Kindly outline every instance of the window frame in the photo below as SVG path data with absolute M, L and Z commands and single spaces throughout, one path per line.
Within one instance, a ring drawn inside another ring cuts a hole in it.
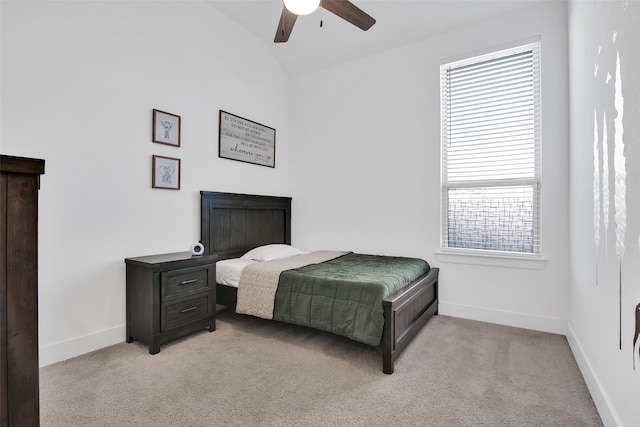
M 542 157 L 542 113 L 541 86 L 542 82 L 541 65 L 541 48 L 540 37 L 533 37 L 526 40 L 521 40 L 501 47 L 489 49 L 471 54 L 442 60 L 440 65 L 441 159 L 441 226 L 440 230 L 441 250 L 437 254 L 449 261 L 454 262 L 450 255 L 462 255 L 465 261 L 460 262 L 474 264 L 484 264 L 491 258 L 523 260 L 526 265 L 527 260 L 542 261 L 542 223 L 541 219 Z M 469 180 L 465 181 L 449 182 L 447 167 L 447 148 L 449 140 L 448 127 L 450 120 L 447 107 L 447 72 L 451 69 L 489 61 L 532 50 L 533 83 L 534 99 L 532 108 L 534 117 L 534 176 L 529 178 L 493 179 L 477 181 Z M 504 185 L 513 186 L 522 185 L 530 186 L 533 192 L 532 208 L 533 234 L 532 252 L 522 252 L 492 249 L 449 247 L 449 189 L 454 188 L 468 188 L 472 186 L 487 188 Z M 536 263 L 533 268 L 541 268 L 544 263 Z

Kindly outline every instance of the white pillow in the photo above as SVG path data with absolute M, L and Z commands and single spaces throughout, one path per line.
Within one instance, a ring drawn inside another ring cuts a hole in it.
M 305 253 L 300 250 L 289 245 L 283 244 L 270 244 L 255 248 L 249 251 L 242 256 L 241 259 L 245 259 L 259 261 L 269 261 L 298 255 Z

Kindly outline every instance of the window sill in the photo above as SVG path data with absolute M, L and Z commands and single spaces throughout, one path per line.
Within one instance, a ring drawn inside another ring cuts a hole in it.
M 453 263 L 477 265 L 498 267 L 502 267 L 526 269 L 541 270 L 546 267 L 547 260 L 542 258 L 523 257 L 503 255 L 477 254 L 450 251 L 435 251 L 437 261 L 448 263 Z

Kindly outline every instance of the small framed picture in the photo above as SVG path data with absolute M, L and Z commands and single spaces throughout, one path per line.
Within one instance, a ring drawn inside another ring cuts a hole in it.
M 175 146 L 180 147 L 181 117 L 177 115 L 154 109 L 153 110 L 153 129 L 152 142 Z
M 152 188 L 172 189 L 176 190 L 180 189 L 181 159 L 152 155 Z

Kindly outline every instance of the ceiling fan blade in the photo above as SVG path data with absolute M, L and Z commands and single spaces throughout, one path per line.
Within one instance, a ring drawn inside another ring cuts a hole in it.
M 284 6 L 282 12 L 274 40 L 275 43 L 287 42 L 292 31 L 298 15 L 292 13 Z
M 321 0 L 321 6 L 325 9 L 344 19 L 354 25 L 363 30 L 367 30 L 376 23 L 375 19 L 360 9 L 348 0 Z

